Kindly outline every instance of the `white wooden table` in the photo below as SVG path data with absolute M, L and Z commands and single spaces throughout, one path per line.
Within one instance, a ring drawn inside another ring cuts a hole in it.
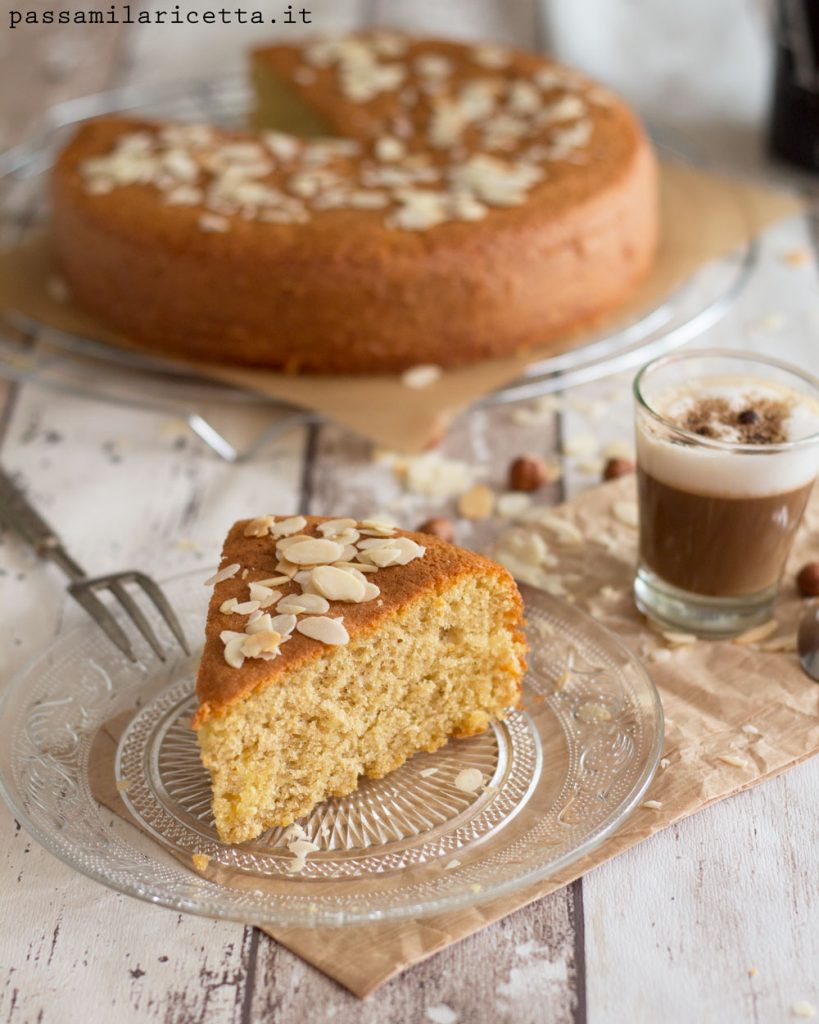
M 819 759 L 670 828 L 576 883 L 407 972 L 362 1004 L 255 929 L 176 914 L 122 897 L 74 873 L 33 843 L 4 807 L 0 812 L 0 1022 L 216 1021 L 460 1022 L 775 1022 L 795 1019 L 795 1003 L 819 1004 Z M 213 561 L 228 523 L 255 510 L 357 514 L 392 508 L 407 527 L 446 507 L 403 494 L 366 444 L 334 427 L 299 429 L 281 438 L 249 466 L 228 467 L 165 417 L 91 404 L 38 389 L 0 385 L 0 456 L 7 468 L 20 471 L 44 513 L 57 524 L 78 560 L 94 572 L 135 565 L 159 577 Z M 611 81 L 652 116 L 724 166 L 772 174 L 758 154 L 768 52 L 760 5 L 748 0 L 640 5 L 589 0 L 583 5 L 477 0 L 338 0 L 312 3 L 315 27 L 325 29 L 375 21 L 446 33 L 553 47 Z M 0 141 L 7 143 L 31 129 L 33 117 L 57 99 L 119 84 L 235 67 L 259 30 L 117 26 L 107 28 L 33 29 L 0 35 Z M 761 264 L 741 301 L 706 341 L 767 351 L 816 368 L 819 318 L 815 263 L 793 267 L 784 254 L 811 246 L 807 223 L 795 219 L 772 230 L 764 240 Z M 520 426 L 509 408 L 462 418 L 442 447 L 445 454 L 489 463 L 492 480 L 501 482 L 508 459 L 525 451 L 552 452 L 556 437 L 591 431 L 607 439 L 629 436 L 627 381 L 612 381 L 568 395 L 556 424 Z M 36 563 L 16 540 L 0 537 L 0 687 L 44 643 L 79 620 L 53 570 Z M 595 481 L 568 458 L 563 485 L 550 495 L 553 501 Z M 462 525 L 460 539 L 467 544 L 479 538 Z

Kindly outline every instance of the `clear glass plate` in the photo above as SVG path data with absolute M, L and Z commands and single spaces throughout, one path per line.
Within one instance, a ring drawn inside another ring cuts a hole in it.
M 325 925 L 419 916 L 488 901 L 561 871 L 613 833 L 640 801 L 654 774 L 664 738 L 660 699 L 644 667 L 613 635 L 577 610 L 533 588 L 522 586 L 531 648 L 522 709 L 480 737 L 451 742 L 435 754 L 420 754 L 382 780 L 363 780 L 356 794 L 322 803 L 300 824 L 319 847 L 298 873 L 281 829 L 239 846 L 219 842 L 209 809 L 209 785 L 190 726 L 196 657 L 175 656 L 162 665 L 137 640 L 138 664 L 128 663 L 91 622 L 59 638 L 11 683 L 0 706 L 0 787 L 13 812 L 40 843 L 75 869 L 119 891 L 179 910 L 270 926 Z M 172 579 L 164 586 L 189 637 L 201 636 L 208 594 L 199 571 Z M 102 790 L 121 797 L 140 829 L 96 801 Z M 477 793 L 464 793 L 454 782 L 463 768 L 478 768 L 484 781 Z M 200 874 L 193 869 L 192 854 L 210 858 Z
M 149 354 L 121 349 L 97 340 L 50 328 L 13 312 L 0 318 L 0 376 L 36 384 L 91 399 L 199 412 L 206 402 L 263 404 L 290 411 L 241 457 L 249 457 L 271 436 L 317 418 L 318 414 L 261 398 L 251 391 L 220 384 L 194 373 L 190 366 Z M 622 318 L 576 348 L 533 361 L 519 379 L 494 391 L 478 405 L 513 402 L 573 387 L 632 369 L 695 338 L 721 318 L 746 286 L 756 262 L 758 249 L 755 240 L 704 266 L 671 292 Z M 119 89 L 62 103 L 51 109 L 40 131 L 21 145 L 0 154 L 0 242 L 16 243 L 29 231 L 47 223 L 47 184 L 52 160 L 79 121 L 111 111 L 126 111 L 135 116 L 204 121 L 235 127 L 244 125 L 253 100 L 245 78 L 225 78 Z M 191 428 L 222 457 L 237 458 L 223 439 L 202 425 L 201 416 L 190 423 Z M 686 160 L 665 139 L 653 139 L 661 155 Z

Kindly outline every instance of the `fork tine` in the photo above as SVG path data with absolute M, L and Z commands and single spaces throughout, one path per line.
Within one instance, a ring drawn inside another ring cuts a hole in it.
M 147 619 L 135 601 L 125 588 L 122 583 L 115 580 L 108 583 L 108 588 L 120 604 L 161 661 L 165 661 L 166 657 L 161 645 Z
M 191 653 L 184 633 L 172 606 L 159 586 L 154 580 L 140 572 L 134 572 L 134 581 L 140 585 L 160 613 L 186 655 Z
M 82 581 L 68 585 L 68 590 L 71 595 L 97 623 L 109 638 L 133 663 L 137 661 L 127 636 L 121 628 L 114 617 L 92 591 L 83 585 Z

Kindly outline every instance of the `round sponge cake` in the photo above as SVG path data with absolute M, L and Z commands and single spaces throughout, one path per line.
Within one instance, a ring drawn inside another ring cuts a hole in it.
M 399 371 L 424 362 L 452 367 L 528 349 L 564 335 L 624 301 L 652 264 L 657 239 L 657 180 L 654 154 L 637 119 L 621 101 L 576 73 L 529 53 L 375 32 L 300 46 L 274 46 L 254 54 L 259 131 L 237 134 L 202 125 L 167 125 L 111 116 L 85 123 L 59 157 L 52 178 L 53 232 L 58 263 L 76 302 L 137 343 L 155 351 L 194 359 L 305 373 L 362 374 Z M 324 136 L 264 130 L 266 123 Z

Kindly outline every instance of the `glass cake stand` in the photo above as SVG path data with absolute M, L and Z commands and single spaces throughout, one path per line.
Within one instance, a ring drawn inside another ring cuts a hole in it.
M 300 824 L 319 847 L 296 873 L 281 828 L 239 846 L 220 843 L 211 818 L 209 780 L 199 760 L 190 720 L 194 707 L 193 682 L 199 652 L 160 664 L 143 644 L 137 664 L 131 663 L 90 623 L 55 639 L 9 686 L 0 705 L 0 788 L 14 814 L 44 847 L 80 872 L 118 891 L 179 910 L 267 926 L 320 926 L 421 916 L 489 901 L 562 872 L 613 833 L 641 801 L 654 774 L 662 748 L 663 718 L 659 697 L 644 667 L 613 635 L 579 611 L 533 588 L 523 586 L 531 664 L 524 683 L 523 708 L 483 735 L 451 742 L 434 754 L 419 754 L 382 780 L 364 780 L 355 794 L 318 805 Z M 189 637 L 200 635 L 209 593 L 199 570 L 170 579 L 164 587 Z M 464 793 L 454 782 L 463 768 L 478 768 L 484 781 L 476 793 Z
M 93 400 L 123 404 L 164 412 L 179 418 L 222 458 L 232 461 L 250 458 L 272 437 L 295 426 L 322 420 L 319 414 L 267 399 L 252 391 L 213 382 L 170 360 L 125 350 L 98 341 L 47 327 L 21 315 L 0 315 L 0 375 L 16 381 L 33 383 Z M 563 390 L 631 369 L 680 346 L 705 331 L 722 317 L 747 283 L 757 259 L 757 245 L 754 241 L 707 265 L 661 300 L 572 350 L 533 362 L 519 379 L 493 392 L 477 404 L 509 403 Z M 40 130 L 28 141 L 0 155 L 0 243 L 12 245 L 46 222 L 45 185 L 54 157 L 77 122 L 106 112 L 125 111 L 139 116 L 186 120 L 204 120 L 224 126 L 243 125 L 252 99 L 244 78 L 232 77 L 149 87 L 128 87 L 62 103 L 52 108 Z M 272 420 L 269 427 L 242 450 L 235 448 L 206 415 L 209 402 L 266 406 Z M 657 147 L 668 155 L 681 156 L 660 140 Z

